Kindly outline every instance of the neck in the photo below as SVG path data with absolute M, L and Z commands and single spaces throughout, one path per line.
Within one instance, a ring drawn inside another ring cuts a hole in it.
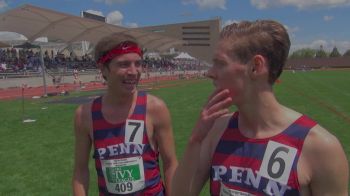
M 132 103 L 134 99 L 137 95 L 137 91 L 135 91 L 131 93 L 123 93 L 115 91 L 108 90 L 104 97 L 104 101 L 109 105 L 126 105 Z
M 252 98 L 243 105 L 239 105 L 238 109 L 240 113 L 239 118 L 239 127 L 243 135 L 244 135 L 250 138 L 260 138 L 269 137 L 277 134 L 282 131 L 286 128 L 288 123 L 288 119 L 286 116 L 286 108 L 278 103 L 272 91 L 262 91 L 253 96 L 249 96 Z

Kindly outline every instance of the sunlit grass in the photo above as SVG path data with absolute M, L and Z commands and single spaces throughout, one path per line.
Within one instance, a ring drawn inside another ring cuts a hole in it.
M 74 111 L 77 105 L 73 104 L 52 104 L 47 102 L 60 99 L 64 99 L 67 97 L 55 97 L 46 99 L 32 100 L 24 100 L 24 116 L 22 109 L 22 100 L 0 101 L 0 164 L 1 168 L 0 189 L 0 195 L 71 195 L 71 180 L 73 161 L 73 121 Z M 349 159 L 350 155 L 350 135 L 347 130 L 350 125 L 350 88 L 349 83 L 350 71 L 314 71 L 312 72 L 286 72 L 282 75 L 280 84 L 275 85 L 276 95 L 280 102 L 300 112 L 308 115 L 339 138 Z M 201 108 L 213 88 L 209 80 L 200 80 L 188 81 L 180 81 L 155 84 L 147 87 L 151 93 L 160 97 L 165 101 L 171 113 L 176 145 L 177 156 L 180 160 L 189 135 Z M 97 195 L 97 188 L 95 171 L 92 158 L 90 164 L 90 195 Z M 83 95 L 88 96 L 103 93 L 99 92 L 73 93 L 68 97 L 74 97 Z M 36 119 L 34 123 L 22 123 L 23 118 Z M 209 195 L 209 190 L 207 185 L 200 195 Z M 163 85 L 168 87 L 156 88 Z

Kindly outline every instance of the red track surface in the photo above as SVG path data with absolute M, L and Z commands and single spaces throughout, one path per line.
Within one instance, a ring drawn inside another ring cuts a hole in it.
M 1 89 L 0 87 L 0 100 L 9 100 L 19 98 L 23 97 L 22 96 L 22 91 L 25 98 L 31 98 L 34 96 L 40 96 L 44 95 L 44 89 L 43 85 L 38 87 L 13 88 Z M 106 86 L 99 82 L 90 82 L 88 83 L 83 83 L 81 88 L 79 84 L 72 84 L 68 83 L 64 84 L 61 84 L 57 86 L 47 86 L 46 91 L 47 89 L 47 94 L 53 94 L 60 93 L 63 91 L 78 91 L 76 90 L 83 91 L 90 91 L 95 90 L 104 89 L 107 87 Z M 144 84 L 151 83 L 155 81 L 164 81 L 175 80 L 179 78 L 176 76 L 164 76 L 162 77 L 143 79 L 139 83 Z

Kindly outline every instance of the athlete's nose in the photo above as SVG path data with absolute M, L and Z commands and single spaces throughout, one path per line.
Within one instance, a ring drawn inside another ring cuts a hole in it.
M 215 76 L 214 72 L 213 67 L 210 67 L 208 71 L 206 76 L 211 79 L 214 80 Z
M 135 61 L 130 62 L 130 65 L 128 69 L 128 74 L 137 74 L 139 72 L 139 68 L 137 66 Z

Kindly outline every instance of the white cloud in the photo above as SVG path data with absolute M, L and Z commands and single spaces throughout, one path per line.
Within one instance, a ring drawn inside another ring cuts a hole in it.
M 128 0 L 93 0 L 96 2 L 102 2 L 108 5 L 115 4 L 119 4 L 128 2 Z
M 5 8 L 8 6 L 5 0 L 0 0 L 0 9 Z
M 123 21 L 124 17 L 122 13 L 120 11 L 116 10 L 111 12 L 106 16 L 106 22 L 110 24 L 121 26 L 123 26 L 131 28 L 137 28 L 138 26 L 138 24 L 134 22 L 130 22 L 123 25 Z M 101 16 L 105 16 L 104 15 L 102 12 L 94 10 L 88 10 L 85 12 L 87 12 Z
M 251 4 L 257 8 L 260 9 L 266 9 L 271 7 L 286 6 L 293 6 L 298 8 L 299 9 L 303 9 L 311 7 L 336 7 L 341 6 L 350 5 L 350 0 L 250 0 Z
M 100 16 L 104 16 L 102 12 L 100 11 L 92 10 L 88 9 L 90 10 L 86 10 L 86 12 Z
M 297 27 L 290 27 L 286 25 L 283 26 L 287 29 L 288 33 L 294 33 L 299 31 L 299 27 L 295 26 Z
M 130 28 L 137 28 L 138 26 L 138 24 L 136 23 L 126 23 L 126 26 Z
M 122 13 L 118 11 L 112 11 L 114 12 L 110 12 L 107 16 L 106 19 L 107 23 L 115 25 L 117 25 L 121 26 L 122 24 L 122 22 L 123 18 L 124 18 Z
M 304 48 L 309 48 L 318 50 L 322 44 L 323 49 L 328 52 L 331 52 L 335 46 L 336 48 L 337 46 L 338 51 L 342 54 L 346 51 L 350 49 L 350 41 L 346 41 L 330 40 L 315 40 L 310 43 L 306 43 L 294 44 L 291 45 L 291 53 L 296 50 Z
M 288 33 L 290 37 L 291 38 L 295 38 L 296 36 L 296 34 L 295 33 L 299 31 L 299 27 L 295 26 L 296 27 L 290 27 L 286 25 L 284 25 L 284 26 L 288 32 Z
M 226 0 L 182 0 L 182 3 L 186 5 L 189 4 L 196 4 L 199 8 L 204 9 L 213 9 L 215 8 L 226 9 Z
M 326 22 L 328 22 L 334 19 L 334 17 L 333 16 L 329 16 L 327 15 L 323 17 L 323 20 Z
M 12 32 L 0 32 L 0 40 L 9 40 L 7 41 L 12 40 L 26 40 L 28 39 L 24 36 L 20 34 Z

